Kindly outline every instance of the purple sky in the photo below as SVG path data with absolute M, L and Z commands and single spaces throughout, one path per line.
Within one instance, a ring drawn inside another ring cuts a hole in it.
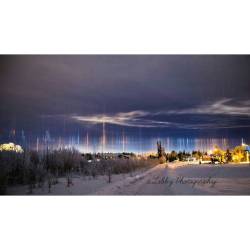
M 64 123 L 73 129 L 98 126 L 103 120 L 115 129 L 125 128 L 132 133 L 141 127 L 146 133 L 152 133 L 187 136 L 199 134 L 219 135 L 250 136 L 250 56 L 226 56 L 154 55 L 18 55 L 14 56 L 2 55 L 0 59 L 0 96 L 1 100 L 0 113 L 0 132 L 3 134 L 14 128 L 36 133 L 43 128 L 61 133 Z

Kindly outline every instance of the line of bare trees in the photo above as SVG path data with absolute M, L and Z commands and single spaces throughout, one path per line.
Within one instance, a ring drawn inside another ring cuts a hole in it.
M 107 175 L 108 182 L 112 182 L 112 175 L 115 174 L 129 173 L 133 174 L 135 170 L 147 168 L 155 165 L 157 161 L 153 160 L 139 159 L 135 158 L 131 159 L 102 159 L 98 161 L 93 160 L 92 162 L 88 162 L 77 150 L 71 149 L 65 149 L 61 150 L 55 150 L 51 151 L 47 150 L 45 152 L 25 151 L 23 153 L 7 152 L 0 152 L 0 194 L 5 194 L 8 186 L 23 185 L 28 185 L 28 193 L 32 194 L 35 188 L 47 188 L 48 192 L 51 192 L 52 186 L 57 184 L 60 177 L 65 177 L 68 188 L 73 184 L 73 175 L 90 176 L 91 178 L 95 178 L 99 175 Z

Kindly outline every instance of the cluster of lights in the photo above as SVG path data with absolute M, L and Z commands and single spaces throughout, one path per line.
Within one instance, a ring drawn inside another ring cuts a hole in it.
M 250 162 L 249 158 L 250 146 L 246 144 L 242 142 L 241 146 L 237 146 L 235 149 L 231 151 L 232 155 L 232 158 L 233 162 L 241 162 L 244 157 L 244 154 L 246 154 L 246 162 Z M 224 153 L 226 152 L 217 147 L 216 146 L 213 150 L 209 150 L 208 153 L 209 156 L 220 154 L 222 155 L 226 154 Z M 236 149 L 237 147 L 237 150 L 234 150 Z
M 7 143 L 5 144 L 0 144 L 0 151 L 9 151 L 13 152 L 22 153 L 23 151 L 22 147 L 20 145 L 16 145 L 13 143 Z

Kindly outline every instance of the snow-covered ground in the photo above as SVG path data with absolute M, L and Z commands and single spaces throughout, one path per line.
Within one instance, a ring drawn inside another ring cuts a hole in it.
M 136 171 L 132 173 L 112 175 L 111 179 L 111 183 L 108 183 L 108 176 L 99 175 L 94 178 L 91 176 L 73 176 L 73 185 L 67 188 L 67 181 L 64 177 L 58 179 L 58 184 L 51 186 L 51 190 L 49 191 L 47 181 L 42 188 L 37 188 L 39 187 L 34 188 L 32 194 L 35 195 L 89 195 L 94 194 L 103 188 L 112 186 L 117 183 L 124 182 L 131 179 L 135 178 L 139 175 L 147 171 L 147 169 L 143 169 L 145 170 Z M 20 185 L 22 186 L 8 187 L 7 190 L 7 195 L 26 195 L 30 194 L 29 189 L 27 185 Z
M 97 178 L 75 176 L 73 179 L 74 186 L 67 187 L 65 178 L 60 178 L 58 184 L 52 186 L 50 194 L 46 184 L 43 188 L 37 188 L 33 190 L 33 195 L 250 195 L 250 164 L 238 164 L 217 165 L 206 164 L 198 165 L 184 165 L 183 163 L 160 164 L 151 169 L 133 173 L 133 175 L 129 174 L 113 175 L 111 183 L 108 183 L 108 176 L 97 176 Z M 28 190 L 27 186 L 11 187 L 7 190 L 7 194 L 26 195 Z

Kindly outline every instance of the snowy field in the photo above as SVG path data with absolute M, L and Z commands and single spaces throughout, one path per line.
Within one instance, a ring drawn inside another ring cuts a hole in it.
M 129 174 L 124 174 L 112 175 L 112 182 L 108 183 L 108 176 L 87 177 L 73 176 L 73 186 L 67 187 L 66 178 L 60 178 L 58 184 L 52 186 L 50 194 L 46 185 L 42 188 L 35 188 L 32 195 L 250 195 L 250 164 L 236 164 L 214 165 L 209 164 L 199 165 L 183 165 L 183 163 L 172 163 L 158 165 L 148 170 L 142 170 Z M 24 195 L 28 194 L 28 186 L 8 187 L 7 194 L 12 195 Z
M 92 195 L 106 187 L 112 186 L 115 183 L 124 182 L 129 179 L 133 179 L 134 177 L 148 171 L 144 170 L 139 170 L 141 171 L 136 171 L 132 173 L 116 174 L 112 175 L 111 179 L 111 183 L 108 182 L 108 176 L 104 175 L 98 175 L 94 178 L 91 176 L 81 176 L 75 175 L 72 179 L 73 184 L 69 187 L 67 187 L 67 181 L 66 177 L 58 178 L 58 184 L 52 185 L 49 193 L 46 183 L 42 188 L 34 188 L 32 195 Z M 30 195 L 28 185 L 21 185 L 23 186 L 8 187 L 7 191 L 7 195 Z

